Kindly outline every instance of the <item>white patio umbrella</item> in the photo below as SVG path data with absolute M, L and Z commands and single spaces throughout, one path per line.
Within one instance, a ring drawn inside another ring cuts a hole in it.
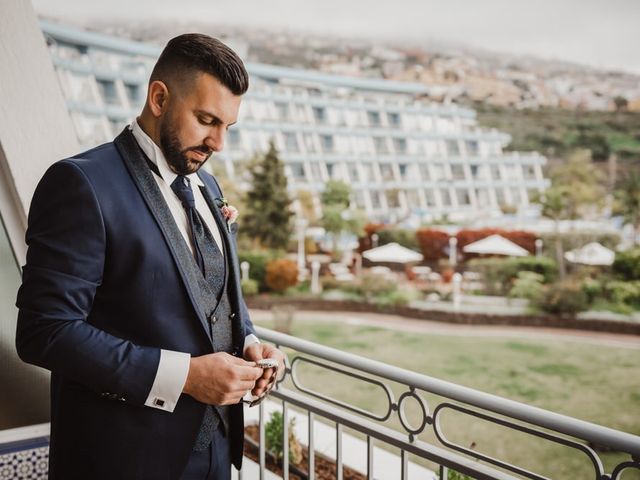
M 362 256 L 372 262 L 397 263 L 402 263 L 419 262 L 423 260 L 423 255 L 420 254 L 397 243 L 391 243 L 362 252 Z
M 467 245 L 463 249 L 464 252 L 469 253 L 511 256 L 525 256 L 530 255 L 528 251 L 511 241 L 497 234 L 495 234 Z
M 577 263 L 595 266 L 608 266 L 612 264 L 615 258 L 615 252 L 605 247 L 597 242 L 592 242 L 578 249 L 575 249 L 565 253 L 565 258 L 572 263 Z

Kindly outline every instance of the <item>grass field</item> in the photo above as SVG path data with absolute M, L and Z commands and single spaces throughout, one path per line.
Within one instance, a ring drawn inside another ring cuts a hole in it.
M 640 431 L 640 349 L 594 345 L 567 340 L 560 337 L 554 340 L 528 339 L 524 337 L 471 337 L 422 334 L 361 325 L 297 320 L 292 333 L 296 336 L 427 375 L 638 435 Z M 575 480 L 593 478 L 589 460 L 584 455 L 471 417 L 447 413 L 443 417 L 443 427 L 449 439 L 467 447 L 473 443 L 476 450 L 507 461 L 549 477 Z M 299 370 L 303 383 L 321 392 L 374 412 L 384 411 L 386 401 L 379 388 L 314 367 L 307 367 Z M 607 452 L 603 457 L 607 471 L 624 456 Z M 442 400 L 426 393 L 425 397 L 431 410 Z M 431 430 L 421 435 L 421 439 L 438 443 Z M 640 473 L 628 471 L 623 480 L 640 479 Z M 397 398 L 404 389 L 397 385 L 392 387 Z M 270 328 L 270 321 L 257 323 Z M 389 424 L 400 429 L 396 420 Z

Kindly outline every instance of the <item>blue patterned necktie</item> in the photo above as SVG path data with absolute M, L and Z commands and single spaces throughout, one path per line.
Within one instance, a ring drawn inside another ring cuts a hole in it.
M 225 280 L 225 262 L 222 254 L 211 234 L 195 207 L 195 201 L 189 178 L 180 174 L 171 184 L 171 188 L 181 201 L 187 215 L 195 259 L 205 279 L 218 299 L 222 296 Z M 215 429 L 221 420 L 211 405 L 207 405 L 204 414 L 203 420 L 193 448 L 196 452 L 206 450 L 209 446 Z
M 195 207 L 195 201 L 189 178 L 179 174 L 171 184 L 171 188 L 181 201 L 184 209 L 187 216 L 194 254 L 195 259 L 203 275 L 217 296 L 219 297 L 224 286 L 225 268 L 224 258 L 211 233 L 200 216 Z

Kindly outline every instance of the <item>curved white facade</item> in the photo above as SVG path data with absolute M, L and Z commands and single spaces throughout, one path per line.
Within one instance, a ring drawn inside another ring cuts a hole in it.
M 384 220 L 411 218 L 416 222 L 446 217 L 452 220 L 474 219 L 499 215 L 504 205 L 526 211 L 532 195 L 549 185 L 542 172 L 546 159 L 537 153 L 504 153 L 503 149 L 511 138 L 502 132 L 480 128 L 475 122 L 475 111 L 453 105 L 436 104 L 423 99 L 428 90 L 424 85 L 391 81 L 345 77 L 289 68 L 247 63 L 252 84 L 242 103 L 238 125 L 230 130 L 224 154 L 220 154 L 230 175 L 234 176 L 234 164 L 267 149 L 268 143 L 273 138 L 285 163 L 291 191 L 308 190 L 317 195 L 329 179 L 346 181 L 353 189 L 352 206 L 365 210 L 370 219 Z M 138 113 L 145 97 L 149 71 L 160 51 L 157 47 L 41 22 L 79 140 L 87 147 L 109 140 Z

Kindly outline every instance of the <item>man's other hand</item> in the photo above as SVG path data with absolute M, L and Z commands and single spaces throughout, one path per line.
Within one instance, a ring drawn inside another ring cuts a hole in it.
M 264 343 L 255 343 L 248 346 L 244 351 L 244 355 L 247 360 L 254 362 L 262 359 L 269 358 L 276 359 L 278 362 L 277 372 L 272 368 L 265 368 L 251 392 L 254 397 L 260 397 L 271 385 L 272 381 L 275 381 L 274 373 L 279 379 L 285 370 L 285 357 L 284 353 L 276 348 L 272 345 Z
M 256 381 L 263 376 L 263 369 L 256 366 L 254 362 L 249 362 L 226 353 L 220 352 L 191 358 L 187 378 L 182 391 L 202 403 L 214 405 L 226 405 L 237 404 L 248 391 L 256 388 Z

